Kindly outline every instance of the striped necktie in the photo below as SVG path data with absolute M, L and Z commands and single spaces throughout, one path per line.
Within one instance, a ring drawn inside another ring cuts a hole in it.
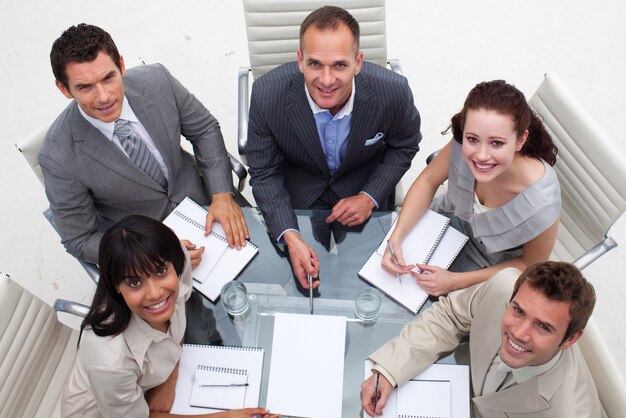
M 138 167 L 152 178 L 166 190 L 168 183 L 156 159 L 144 142 L 131 130 L 129 121 L 122 119 L 118 119 L 115 123 L 114 134 L 117 135 L 123 148 L 130 160 L 134 162 Z

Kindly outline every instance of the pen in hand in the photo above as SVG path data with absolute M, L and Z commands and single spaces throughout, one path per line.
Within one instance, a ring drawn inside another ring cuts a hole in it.
M 387 243 L 391 258 L 397 270 L 398 268 L 399 270 L 399 266 L 391 244 L 390 240 L 387 240 Z M 399 281 L 402 286 L 402 280 L 400 275 L 396 272 L 395 274 Z
M 313 314 L 313 286 L 312 276 L 309 274 L 307 274 L 307 278 L 309 287 L 309 291 L 310 307 L 310 314 Z
M 374 415 L 376 415 L 376 409 L 378 397 L 379 382 L 380 378 L 380 373 L 376 373 L 375 389 L 374 398 L 374 406 L 373 404 Z

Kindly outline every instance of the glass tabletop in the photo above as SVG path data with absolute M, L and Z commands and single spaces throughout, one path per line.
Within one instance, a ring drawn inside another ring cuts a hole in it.
M 368 323 L 356 318 L 354 314 L 354 298 L 358 291 L 371 286 L 359 277 L 357 273 L 383 239 L 396 215 L 390 212 L 375 212 L 366 223 L 356 228 L 348 228 L 336 223 L 326 224 L 325 220 L 331 211 L 309 210 L 295 211 L 303 239 L 317 252 L 320 264 L 320 286 L 315 293 L 314 313 L 320 315 L 338 315 L 347 317 L 346 347 L 344 373 L 343 416 L 358 416 L 360 409 L 360 386 L 364 376 L 364 362 L 367 356 L 391 338 L 397 336 L 403 326 L 416 316 L 384 295 L 379 319 Z M 201 330 L 206 328 L 207 319 L 217 322 L 217 329 L 224 345 L 258 346 L 265 349 L 265 356 L 260 405 L 265 405 L 268 377 L 271 362 L 274 316 L 276 312 L 310 314 L 308 292 L 297 286 L 284 250 L 271 239 L 266 230 L 260 211 L 254 208 L 243 208 L 250 232 L 250 241 L 259 247 L 259 253 L 236 279 L 245 284 L 249 294 L 250 308 L 244 315 L 234 317 L 227 315 L 221 302 L 213 303 L 202 297 L 202 309 L 206 312 L 188 315 L 188 328 L 200 325 Z M 197 341 L 193 343 L 215 343 L 215 341 Z M 422 308 L 431 305 L 429 300 Z

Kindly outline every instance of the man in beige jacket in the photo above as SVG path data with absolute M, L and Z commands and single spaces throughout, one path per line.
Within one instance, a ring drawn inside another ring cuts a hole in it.
M 391 390 L 395 387 L 403 384 L 437 360 L 441 354 L 454 350 L 465 335 L 470 335 L 471 378 L 473 393 L 472 405 L 474 417 L 605 417 L 593 380 L 576 342 L 580 337 L 595 304 L 595 291 L 576 267 L 568 263 L 548 261 L 531 266 L 523 273 L 511 268 L 503 270 L 486 282 L 451 294 L 441 299 L 404 328 L 400 335 L 387 343 L 369 357 L 374 363 L 374 375 L 362 383 L 362 406 L 368 414 L 373 415 L 376 375 L 380 373 L 375 415 L 381 415 Z M 495 377 L 504 365 L 509 371 L 502 382 Z

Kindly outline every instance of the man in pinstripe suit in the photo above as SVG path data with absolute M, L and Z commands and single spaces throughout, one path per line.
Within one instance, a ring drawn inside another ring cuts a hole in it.
M 298 60 L 281 66 L 259 78 L 253 85 L 251 100 L 247 155 L 254 197 L 263 214 L 270 233 L 278 241 L 287 245 L 294 273 L 304 288 L 308 288 L 306 274 L 317 277 L 319 266 L 317 255 L 300 236 L 294 208 L 332 209 L 326 223 L 338 222 L 349 227 L 360 225 L 368 219 L 374 209 L 393 210 L 395 186 L 409 167 L 421 139 L 419 114 L 413 103 L 412 93 L 405 78 L 379 66 L 363 62 L 363 53 L 359 49 L 359 23 L 345 10 L 337 7 L 325 6 L 312 12 L 303 22 L 300 29 L 300 47 L 297 52 Z

